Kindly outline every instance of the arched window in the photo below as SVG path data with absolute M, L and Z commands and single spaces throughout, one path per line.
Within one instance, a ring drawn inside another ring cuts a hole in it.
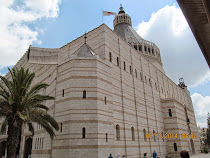
M 62 132 L 62 122 L 60 125 L 60 132 Z
M 168 109 L 169 115 L 169 117 L 172 117 L 172 113 L 171 109 Z
M 174 143 L 174 151 L 177 151 L 177 145 L 178 144 Z
M 82 138 L 86 138 L 86 130 L 84 126 L 82 129 Z
M 145 142 L 146 140 L 146 131 L 147 130 L 143 129 L 144 139 Z
M 42 147 L 41 148 L 43 149 L 44 137 L 42 139 Z
M 142 47 L 143 46 L 139 45 L 139 51 L 142 51 Z
M 135 74 L 137 79 L 137 70 L 135 68 Z
M 154 141 L 156 141 L 156 134 L 154 129 L 153 132 Z
M 140 77 L 142 81 L 143 80 L 143 76 L 141 71 L 140 73 Z
M 106 105 L 107 100 L 106 99 L 106 95 L 104 99 Z
M 117 56 L 117 65 L 119 68 L 119 58 Z
M 124 62 L 124 69 L 126 72 L 126 65 L 124 60 L 123 64 Z
M 83 99 L 86 99 L 86 91 L 84 89 L 83 94 Z
M 64 98 L 64 90 L 63 88 L 62 95 Z
M 108 142 L 108 134 L 106 132 L 106 142 Z
M 37 149 L 37 139 L 36 137 L 35 144 L 35 149 Z
M 112 55 L 110 51 L 109 54 L 109 61 L 112 62 Z
M 39 149 L 41 149 L 41 137 L 39 140 Z
M 135 141 L 135 138 L 134 127 L 131 127 L 132 140 L 133 141 Z
M 117 123 L 116 128 L 116 136 L 117 140 L 120 140 L 120 127 Z

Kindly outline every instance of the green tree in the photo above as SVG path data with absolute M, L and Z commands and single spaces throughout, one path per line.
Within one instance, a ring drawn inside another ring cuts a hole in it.
M 205 144 L 210 145 L 210 114 L 208 112 L 207 117 L 207 127 L 208 125 L 207 130 L 207 137 L 206 141 L 207 143 Z
M 31 85 L 35 75 L 34 73 L 30 73 L 28 69 L 24 71 L 24 68 L 17 69 L 16 67 L 11 70 L 9 68 L 9 72 L 11 76 L 11 81 L 0 75 L 0 117 L 4 118 L 1 128 L 1 133 L 5 133 L 7 126 L 8 128 L 7 135 L 7 158 L 16 158 L 16 151 L 20 142 L 21 130 L 23 125 L 27 125 L 29 130 L 34 134 L 34 128 L 32 123 L 34 122 L 40 124 L 49 134 L 52 139 L 55 134 L 52 129 L 59 130 L 58 123 L 47 113 L 48 107 L 42 104 L 43 101 L 50 100 L 54 99 L 54 97 L 39 94 L 40 90 L 45 89 L 48 85 L 43 83 L 39 83 L 33 86 Z

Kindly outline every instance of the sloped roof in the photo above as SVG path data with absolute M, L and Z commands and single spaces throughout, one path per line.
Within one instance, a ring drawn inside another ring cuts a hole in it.
M 121 24 L 116 26 L 114 30 L 114 31 L 128 42 L 133 42 L 137 43 L 140 42 L 140 43 L 144 40 L 131 26 L 125 23 L 126 24 Z
M 79 57 L 90 57 L 95 56 L 96 53 L 92 50 L 90 46 L 88 46 L 85 42 L 78 50 L 73 53 L 74 54 L 78 56 Z

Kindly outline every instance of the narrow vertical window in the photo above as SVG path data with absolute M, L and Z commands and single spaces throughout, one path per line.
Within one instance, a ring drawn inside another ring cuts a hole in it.
M 106 105 L 107 100 L 106 99 L 106 95 L 104 99 Z
M 145 142 L 146 140 L 146 131 L 147 130 L 143 129 L 144 139 Z
M 153 132 L 154 141 L 156 141 L 156 134 L 154 129 Z
M 143 79 L 143 77 L 141 76 L 143 76 L 141 71 L 140 73 L 140 77 L 142 81 Z
M 172 113 L 171 109 L 168 109 L 169 115 L 169 117 L 172 117 Z
M 109 54 L 109 61 L 112 62 L 112 55 L 110 51 Z
M 147 80 L 145 75 L 145 81 L 147 84 Z
M 106 142 L 108 142 L 108 134 L 106 132 Z
M 135 68 L 135 74 L 137 79 L 137 70 Z
M 151 79 L 149 77 L 149 83 L 151 86 Z
M 41 149 L 41 138 L 39 138 L 39 149 Z
M 120 126 L 118 125 L 116 125 L 116 136 L 117 140 L 120 140 Z
M 42 150 L 43 148 L 44 136 L 42 139 Z
M 62 132 L 62 122 L 60 125 L 60 132 Z
M 36 137 L 35 144 L 35 150 L 37 146 L 37 139 Z
M 157 85 L 155 81 L 155 87 L 157 91 Z
M 119 58 L 117 56 L 117 65 L 119 68 Z
M 83 94 L 83 99 L 86 99 L 86 91 L 84 89 Z
M 126 66 L 125 62 L 123 62 L 124 64 L 124 69 L 126 72 Z
M 37 150 L 38 148 L 39 138 L 37 138 L 36 147 Z
M 174 143 L 174 151 L 177 151 L 177 145 L 178 144 Z
M 130 64 L 130 74 L 132 74 L 132 68 Z
M 86 138 L 86 130 L 83 126 L 82 131 L 82 138 Z
M 64 90 L 63 88 L 62 95 L 64 98 Z
M 142 47 L 143 46 L 139 45 L 139 51 L 142 51 Z
M 131 127 L 132 140 L 133 141 L 135 141 L 135 138 L 134 127 Z

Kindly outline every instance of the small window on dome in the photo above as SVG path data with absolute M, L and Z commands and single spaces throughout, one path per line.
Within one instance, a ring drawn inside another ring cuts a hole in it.
M 142 51 L 142 47 L 143 46 L 139 45 L 139 51 Z

